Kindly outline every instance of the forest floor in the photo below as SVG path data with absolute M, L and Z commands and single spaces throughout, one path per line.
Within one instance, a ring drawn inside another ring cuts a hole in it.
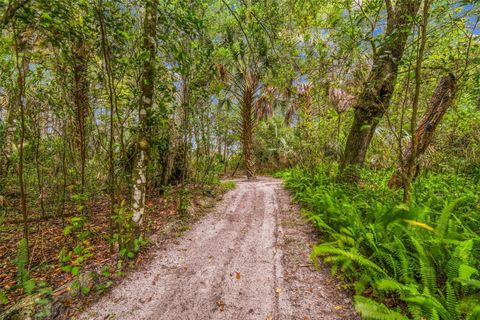
M 221 187 L 210 189 L 191 187 L 191 205 L 192 211 L 185 217 L 181 216 L 177 209 L 179 205 L 176 195 L 178 190 L 173 189 L 162 196 L 153 193 L 147 201 L 144 225 L 144 232 L 149 241 L 146 245 L 142 247 L 132 267 L 124 271 L 128 273 L 149 263 L 157 248 L 163 243 L 164 239 L 181 235 L 189 226 L 193 222 L 201 218 L 214 205 L 224 192 Z M 28 265 L 30 277 L 38 283 L 45 282 L 51 289 L 55 290 L 74 280 L 71 273 L 62 271 L 62 266 L 59 261 L 59 253 L 62 247 L 69 246 L 71 238 L 63 235 L 63 231 L 68 222 L 69 218 L 65 218 L 65 223 L 59 218 L 42 220 L 38 213 L 30 217 L 36 220 L 30 224 L 30 246 L 31 258 Z M 118 255 L 118 247 L 114 249 L 114 254 L 110 253 L 108 240 L 109 220 L 109 197 L 102 196 L 90 199 L 87 203 L 88 213 L 88 222 L 84 228 L 90 231 L 89 241 L 93 255 L 82 264 L 81 268 L 82 272 L 107 270 L 109 275 L 101 279 L 102 285 L 107 286 L 121 282 L 124 273 L 117 273 Z M 22 224 L 14 221 L 13 214 L 0 224 L 0 291 L 4 289 L 9 301 L 6 305 L 0 305 L 0 319 L 2 313 L 18 303 L 24 298 L 30 298 L 17 283 L 17 269 L 15 262 L 19 242 L 22 236 Z M 66 311 L 62 316 L 66 319 L 70 319 L 72 314 L 85 303 L 97 299 L 100 293 L 92 291 L 89 295 L 75 300 L 69 299 L 64 302 Z M 72 218 L 77 211 L 73 205 L 69 204 L 65 209 L 65 214 Z
M 356 319 L 350 296 L 341 286 L 339 282 L 330 276 L 327 268 L 315 269 L 309 259 L 311 248 L 318 237 L 313 228 L 300 217 L 297 206 L 291 204 L 288 192 L 283 188 L 279 179 L 261 178 L 254 182 L 237 180 L 236 188 L 226 193 L 223 200 L 204 218 L 195 224 L 181 237 L 167 240 L 148 264 L 141 270 L 132 273 L 110 292 L 90 307 L 81 315 L 81 319 L 224 319 L 290 319 L 312 320 L 317 319 Z

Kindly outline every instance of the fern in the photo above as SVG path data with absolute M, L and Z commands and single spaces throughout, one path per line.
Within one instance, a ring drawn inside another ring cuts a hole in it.
M 408 318 L 398 312 L 394 311 L 390 309 L 384 305 L 375 301 L 362 296 L 355 296 L 355 308 L 358 313 L 365 319 L 380 320 L 407 320 Z
M 462 197 L 451 202 L 444 206 L 437 224 L 436 231 L 438 235 L 440 238 L 444 238 L 447 230 L 450 217 L 453 211 L 453 210 L 458 203 L 464 199 Z
M 453 320 L 452 316 L 441 303 L 427 292 L 422 295 L 413 296 L 404 298 L 404 301 L 421 307 L 426 313 L 430 313 L 430 317 L 428 319 L 434 318 L 439 315 L 441 319 L 448 320 Z
M 480 207 L 480 197 L 475 186 L 469 181 L 456 179 L 455 183 L 465 184 L 461 191 L 452 187 L 449 176 L 432 175 L 422 181 L 421 185 L 415 184 L 412 196 L 415 201 L 408 205 L 400 204 L 399 194 L 387 188 L 370 189 L 369 184 L 379 186 L 378 181 L 383 179 L 380 173 L 368 172 L 365 186 L 360 188 L 335 184 L 321 167 L 313 177 L 300 169 L 292 169 L 286 180 L 287 187 L 293 190 L 296 197 L 305 208 L 309 218 L 322 233 L 324 244 L 314 247 L 311 257 L 315 263 L 318 257 L 323 257 L 324 262 L 331 264 L 333 272 L 341 272 L 343 278 L 354 282 L 355 292 L 360 295 L 372 287 L 372 299 L 358 298 L 357 309 L 365 318 L 386 319 L 398 317 L 420 319 L 474 319 L 478 317 L 480 301 L 478 294 L 480 283 L 478 268 L 480 261 L 479 236 L 475 230 L 480 230 L 480 224 L 476 213 Z M 401 313 L 390 310 L 380 303 L 386 293 L 394 294 L 397 299 L 406 303 Z
M 311 255 L 312 259 L 316 258 L 323 255 L 333 255 L 342 256 L 357 263 L 360 267 L 375 271 L 379 274 L 384 276 L 388 276 L 387 275 L 384 270 L 377 265 L 356 252 L 352 252 L 330 246 L 322 245 L 314 247 L 313 251 Z
M 468 314 L 466 318 L 468 320 L 480 320 L 480 305 L 479 305 L 475 307 L 468 313 Z
M 452 320 L 461 318 L 460 317 L 460 311 L 459 306 L 455 292 L 453 286 L 449 283 L 451 282 L 447 282 L 446 287 L 446 307 L 449 313 L 452 317 Z
M 434 290 L 436 279 L 436 273 L 435 269 L 432 264 L 423 247 L 417 239 L 413 236 L 411 236 L 411 241 L 417 251 L 418 255 L 418 260 L 420 269 L 420 273 L 424 289 L 426 289 L 430 292 L 434 292 Z

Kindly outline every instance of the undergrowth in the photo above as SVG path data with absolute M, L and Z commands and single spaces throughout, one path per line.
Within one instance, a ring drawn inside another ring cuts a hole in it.
M 300 169 L 291 169 L 280 174 L 286 185 L 294 194 L 294 198 L 302 205 L 304 214 L 322 233 L 321 243 L 314 248 L 311 257 L 315 264 L 320 256 L 325 264 L 329 264 L 333 273 L 343 278 L 355 292 L 355 308 L 366 319 L 427 319 L 431 320 L 480 319 L 480 216 L 480 193 L 478 181 L 459 176 L 426 173 L 419 176 L 413 187 L 411 204 L 407 205 L 401 203 L 401 192 L 390 190 L 386 185 L 390 176 L 388 172 L 365 172 L 365 182 L 358 186 L 342 185 L 335 182 L 334 171 L 329 172 L 321 167 L 313 173 Z

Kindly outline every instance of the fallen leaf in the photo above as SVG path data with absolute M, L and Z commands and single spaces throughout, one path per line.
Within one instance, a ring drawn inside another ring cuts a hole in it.
M 278 287 L 275 289 L 275 291 L 278 295 L 279 294 L 281 293 L 282 289 Z
M 340 310 L 344 308 L 342 307 L 344 306 L 339 305 L 335 306 L 336 311 L 337 310 Z
M 241 276 L 240 272 L 236 272 L 236 279 L 239 280 Z
M 225 302 L 221 299 L 217 301 L 217 304 L 219 311 L 223 311 L 225 306 Z
M 266 318 L 266 320 L 273 320 L 273 316 L 272 315 L 268 315 Z

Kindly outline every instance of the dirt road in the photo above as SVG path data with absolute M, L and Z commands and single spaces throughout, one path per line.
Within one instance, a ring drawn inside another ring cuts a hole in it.
M 290 203 L 289 194 L 281 187 L 281 181 L 269 178 L 261 178 L 254 182 L 238 181 L 235 189 L 228 192 L 214 210 L 182 236 L 163 248 L 145 270 L 132 274 L 82 315 L 81 319 L 162 319 L 169 320 L 258 319 L 262 320 L 279 319 L 355 319 L 350 298 L 329 275 L 327 270 L 316 271 L 308 259 L 311 246 L 315 240 L 314 231 L 299 218 L 298 208 Z

